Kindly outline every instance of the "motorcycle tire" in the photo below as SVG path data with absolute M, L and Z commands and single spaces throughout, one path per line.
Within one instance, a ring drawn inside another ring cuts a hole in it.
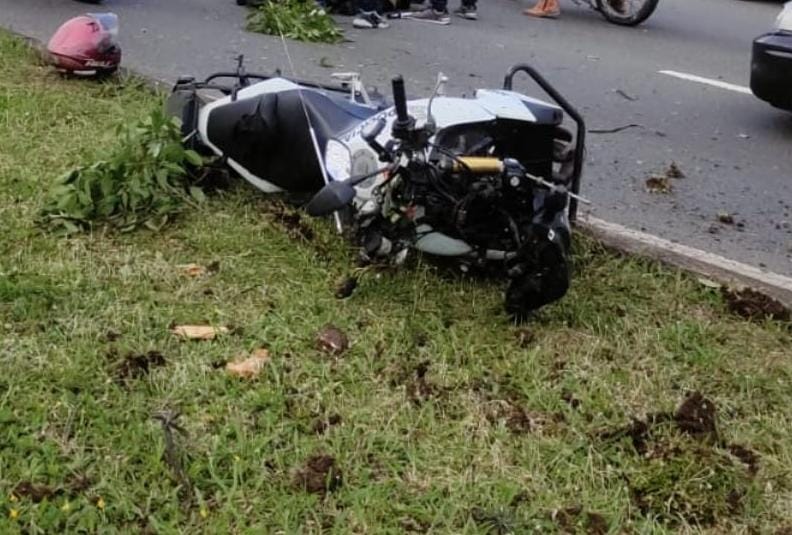
M 610 0 L 596 0 L 597 10 L 602 14 L 605 19 L 614 24 L 625 26 L 636 26 L 647 20 L 654 12 L 658 6 L 660 0 L 642 0 L 641 6 L 634 12 L 626 15 L 621 13 L 610 5 Z M 623 0 L 626 2 L 636 1 L 641 2 L 641 0 Z

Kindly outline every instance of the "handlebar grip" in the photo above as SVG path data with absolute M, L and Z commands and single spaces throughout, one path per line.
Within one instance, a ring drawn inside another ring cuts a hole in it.
M 409 121 L 406 98 L 405 85 L 402 76 L 398 76 L 392 79 L 392 88 L 397 119 L 401 123 L 405 123 Z

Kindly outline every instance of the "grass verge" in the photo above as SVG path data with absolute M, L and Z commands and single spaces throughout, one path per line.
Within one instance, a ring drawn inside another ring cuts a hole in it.
M 0 32 L 0 221 L 0 364 L 0 532 L 122 531 L 149 532 L 461 533 L 735 531 L 780 532 L 792 522 L 792 388 L 792 339 L 788 324 L 747 322 L 731 315 L 718 292 L 679 272 L 606 252 L 592 243 L 578 243 L 573 291 L 526 326 L 513 326 L 501 312 L 500 288 L 492 283 L 451 278 L 419 260 L 410 270 L 366 274 L 352 297 L 341 301 L 334 296 L 335 282 L 348 273 L 352 255 L 325 222 L 307 219 L 243 185 L 215 197 L 160 233 L 94 234 L 65 240 L 42 232 L 32 225 L 52 179 L 73 166 L 97 159 L 114 144 L 114 125 L 139 119 L 159 101 L 133 81 L 100 84 L 60 78 L 38 64 L 23 43 Z M 226 362 L 266 346 L 269 352 L 261 375 L 243 380 L 225 371 Z M 184 341 L 169 332 L 173 323 L 229 326 L 231 331 L 209 341 Z M 330 323 L 342 332 L 316 334 Z

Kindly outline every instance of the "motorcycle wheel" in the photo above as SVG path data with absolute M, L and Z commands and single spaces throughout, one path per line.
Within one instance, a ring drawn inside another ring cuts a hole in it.
M 635 26 L 640 24 L 649 18 L 654 12 L 659 4 L 659 0 L 596 0 L 597 8 L 606 20 L 617 25 L 630 26 Z M 622 3 L 625 9 L 619 10 L 613 5 L 618 2 Z

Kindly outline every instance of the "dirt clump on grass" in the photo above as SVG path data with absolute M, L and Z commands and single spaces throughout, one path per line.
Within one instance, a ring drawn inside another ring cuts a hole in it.
M 345 352 L 349 347 L 349 340 L 345 332 L 333 325 L 326 325 L 316 334 L 316 345 L 319 350 L 331 355 L 339 356 Z
M 726 517 L 738 515 L 744 511 L 746 499 L 754 483 L 753 479 L 758 470 L 759 455 L 744 446 L 726 445 L 720 438 L 716 405 L 699 392 L 691 392 L 682 402 L 674 413 L 666 412 L 655 413 L 616 430 L 599 435 L 618 449 L 626 440 L 638 458 L 622 455 L 614 459 L 629 487 L 632 499 L 642 514 L 674 526 L 681 522 L 705 526 L 713 526 Z
M 23 481 L 16 485 L 12 491 L 12 495 L 18 498 L 27 498 L 36 503 L 52 497 L 57 493 L 57 489 L 43 484 L 36 484 L 29 481 Z
M 143 354 L 129 354 L 119 363 L 115 366 L 115 373 L 116 381 L 120 383 L 124 383 L 147 376 L 154 368 L 161 367 L 166 365 L 166 359 L 159 351 L 150 351 Z
M 298 211 L 290 208 L 282 204 L 273 204 L 270 208 L 270 213 L 276 222 L 291 236 L 311 243 L 315 237 L 315 232 L 303 219 L 303 215 Z
M 311 429 L 314 434 L 323 434 L 329 430 L 329 429 L 338 425 L 342 422 L 342 417 L 337 414 L 332 414 L 325 418 L 318 418 L 313 424 Z
M 745 288 L 740 290 L 722 287 L 721 291 L 730 312 L 749 320 L 762 320 L 767 318 L 779 321 L 790 321 L 791 317 L 790 311 L 780 302 L 770 297 L 749 288 Z
M 717 425 L 717 413 L 714 403 L 707 399 L 699 392 L 693 392 L 683 402 L 674 415 L 674 421 L 677 427 L 682 431 L 692 435 L 701 436 L 708 436 L 716 439 L 718 434 Z
M 573 506 L 554 512 L 551 516 L 557 526 L 562 533 L 585 533 L 588 535 L 603 535 L 609 532 L 609 526 L 607 521 L 601 514 L 597 513 L 584 511 L 581 506 Z
M 755 475 L 758 472 L 760 463 L 760 457 L 758 453 L 744 446 L 735 444 L 728 445 L 729 452 L 743 463 L 747 467 L 748 471 L 751 475 Z
M 298 489 L 311 493 L 323 495 L 338 489 L 343 483 L 343 478 L 341 470 L 339 469 L 335 458 L 331 456 L 322 454 L 319 454 L 309 457 L 303 466 L 295 474 L 293 480 L 293 486 Z
M 406 384 L 406 390 L 408 399 L 415 405 L 419 405 L 433 397 L 437 389 L 427 380 L 426 376 L 429 370 L 429 361 L 423 361 L 417 365 L 414 371 L 414 378 Z

